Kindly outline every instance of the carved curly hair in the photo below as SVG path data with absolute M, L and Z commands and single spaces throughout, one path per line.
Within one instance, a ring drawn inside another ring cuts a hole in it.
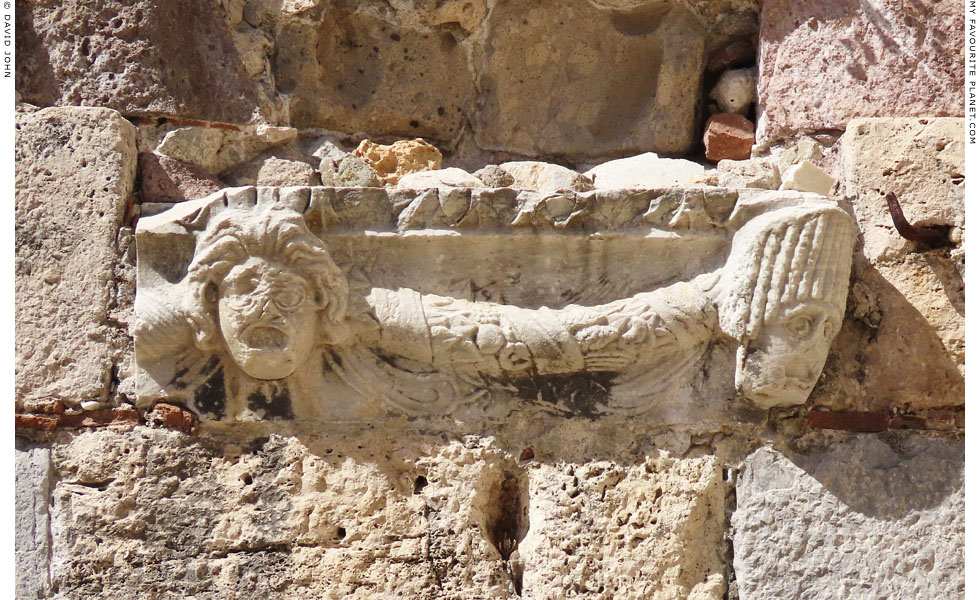
M 319 340 L 326 344 L 337 344 L 350 334 L 345 322 L 348 299 L 348 284 L 344 274 L 331 258 L 322 241 L 312 234 L 299 213 L 279 206 L 257 211 L 233 209 L 226 210 L 212 220 L 197 241 L 197 247 L 184 284 L 189 287 L 184 306 L 185 314 L 192 327 L 195 345 L 202 350 L 213 351 L 222 347 L 217 315 L 217 285 L 236 266 L 253 256 L 286 266 L 310 282 L 320 319 Z

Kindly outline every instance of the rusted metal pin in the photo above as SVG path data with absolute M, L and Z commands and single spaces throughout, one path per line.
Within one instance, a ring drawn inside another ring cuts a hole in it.
M 933 247 L 947 246 L 951 245 L 949 238 L 949 226 L 928 227 L 911 225 L 906 219 L 895 193 L 890 192 L 885 196 L 888 208 L 897 232 L 906 239 L 923 243 Z

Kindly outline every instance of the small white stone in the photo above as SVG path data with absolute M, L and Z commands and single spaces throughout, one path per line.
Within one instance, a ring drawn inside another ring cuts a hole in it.
M 710 97 L 715 100 L 722 111 L 729 113 L 747 114 L 749 108 L 755 100 L 756 92 L 756 76 L 753 68 L 731 70 L 724 72 L 710 93 Z
M 81 408 L 86 411 L 92 411 L 97 410 L 102 407 L 101 402 L 93 400 L 90 400 L 81 402 Z
M 705 167 L 689 160 L 661 158 L 656 153 L 645 153 L 631 157 L 605 162 L 586 172 L 585 176 L 593 179 L 596 189 L 625 189 L 629 188 L 650 189 L 682 185 L 705 176 Z
M 824 195 L 829 195 L 837 181 L 807 159 L 785 170 L 780 190 L 791 190 L 816 193 Z

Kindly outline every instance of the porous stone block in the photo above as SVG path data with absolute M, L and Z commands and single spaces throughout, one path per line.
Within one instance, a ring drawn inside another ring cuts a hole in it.
M 754 124 L 743 116 L 735 113 L 720 113 L 711 116 L 708 120 L 703 138 L 706 150 L 706 159 L 714 161 L 727 160 L 744 160 L 750 157 L 755 138 Z
M 172 115 L 209 121 L 248 122 L 259 104 L 267 101 L 272 87 L 260 94 L 247 71 L 245 61 L 236 44 L 235 35 L 219 5 L 188 0 L 160 3 L 149 0 L 130 2 L 108 0 L 49 3 L 33 0 L 19 0 L 16 5 L 16 41 L 17 47 L 16 86 L 25 101 L 40 105 L 81 105 L 111 107 L 125 114 Z
M 651 189 L 684 185 L 704 175 L 705 171 L 703 166 L 691 161 L 680 159 L 659 158 L 655 153 L 646 153 L 632 157 L 609 161 L 595 167 L 583 174 L 587 177 L 592 178 L 596 189 L 617 189 L 628 188 Z
M 541 600 L 558 598 L 648 599 L 665 600 L 688 598 L 721 600 L 727 593 L 726 568 L 723 555 L 725 490 L 719 461 L 713 457 L 697 459 L 676 459 L 663 452 L 637 465 L 623 465 L 608 461 L 593 461 L 582 465 L 562 464 L 536 464 L 528 471 L 529 528 L 518 549 L 518 558 L 510 557 L 523 572 L 522 598 Z
M 343 158 L 338 164 L 336 169 L 336 173 L 333 178 L 334 185 L 342 187 L 380 187 L 382 184 L 379 179 L 376 172 L 364 159 L 350 155 Z
M 234 186 L 252 185 L 271 186 L 297 186 L 320 185 L 320 178 L 310 165 L 289 152 L 270 152 L 261 155 L 226 172 L 223 177 L 228 183 Z
M 594 427 L 561 419 L 544 424 L 527 421 L 489 436 L 347 425 L 291 432 L 205 430 L 193 437 L 176 430 L 144 427 L 83 432 L 57 443 L 53 450 L 51 553 L 51 581 L 65 598 L 216 597 L 232 590 L 241 597 L 296 598 L 492 598 L 500 600 L 570 598 L 688 598 L 719 600 L 725 597 L 725 488 L 720 461 L 714 457 L 682 458 L 661 449 L 639 457 L 636 439 L 654 439 L 641 430 Z
M 15 192 L 16 395 L 19 401 L 35 399 L 61 399 L 73 405 L 83 400 L 104 398 L 124 332 L 110 321 L 111 310 L 126 298 L 117 298 L 116 268 L 122 249 L 117 252 L 117 240 L 134 184 L 137 162 L 135 128 L 116 111 L 107 109 L 63 107 L 16 115 Z
M 759 141 L 765 143 L 801 132 L 828 129 L 843 130 L 852 117 L 960 116 L 963 111 L 962 81 L 964 77 L 962 3 L 952 0 L 925 3 L 900 0 L 821 0 L 798 2 L 791 0 L 763 0 L 760 18 L 759 65 Z
M 865 232 L 864 254 L 873 262 L 897 258 L 907 243 L 897 235 L 883 196 L 889 192 L 896 193 L 908 222 L 913 224 L 964 226 L 965 136 L 963 118 L 861 118 L 850 120 L 840 142 L 842 158 L 842 183 L 848 196 L 853 198 L 855 211 Z
M 51 461 L 51 452 L 49 448 L 38 447 L 15 450 L 15 496 L 14 500 L 16 585 L 16 597 L 25 599 L 47 597 L 51 590 L 49 577 L 50 547 L 50 522 L 49 505 L 54 473 Z
M 737 509 L 732 517 L 735 574 L 740 599 L 751 600 L 900 597 L 913 599 L 962 598 L 964 593 L 964 449 L 962 441 L 916 437 L 886 439 L 866 434 L 846 437 L 825 449 L 803 455 L 763 448 L 749 456 L 736 484 Z
M 419 136 L 434 140 L 448 141 L 454 139 L 462 127 L 465 111 L 475 102 L 475 90 L 467 62 L 467 52 L 452 30 L 413 26 L 402 21 L 398 14 L 380 13 L 366 6 L 352 8 L 331 6 L 322 10 L 320 19 L 284 19 L 277 32 L 275 66 L 277 88 L 288 97 L 292 125 L 302 128 L 317 127 L 338 131 L 361 131 L 376 135 Z
M 597 158 L 649 151 L 668 154 L 684 154 L 692 144 L 698 90 L 706 44 L 703 26 L 688 8 L 660 3 L 647 4 L 546 0 L 508 0 L 496 3 L 487 17 L 485 42 L 474 48 L 479 103 L 473 123 L 477 142 L 482 148 L 512 152 L 526 156 L 559 155 L 571 159 Z
M 442 163 L 442 154 L 438 149 L 420 138 L 412 140 L 401 140 L 389 145 L 383 145 L 364 140 L 357 147 L 352 154 L 362 159 L 373 168 L 382 182 L 387 185 L 396 185 L 402 176 L 423 171 L 440 170 Z
M 139 157 L 140 183 L 140 195 L 142 202 L 159 203 L 169 203 L 204 197 L 224 187 L 221 181 L 203 168 L 168 157 L 149 152 L 140 152 Z
M 955 225 L 964 223 L 964 133 L 961 118 L 853 120 L 841 140 L 841 187 L 852 202 L 864 240 L 861 253 L 855 260 L 855 280 L 847 303 L 853 316 L 847 320 L 828 358 L 828 377 L 817 386 L 812 399 L 819 406 L 839 410 L 872 410 L 897 406 L 920 409 L 961 405 L 965 400 L 964 378 L 965 320 L 966 305 L 961 247 L 929 249 L 902 238 L 896 231 L 886 206 L 885 193 L 894 192 L 910 224 Z

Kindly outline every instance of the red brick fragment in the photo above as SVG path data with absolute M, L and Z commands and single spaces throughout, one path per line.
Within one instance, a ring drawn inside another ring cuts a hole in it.
M 518 460 L 523 461 L 531 460 L 536 456 L 532 447 L 527 447 L 523 449 Z
M 750 158 L 751 150 L 755 140 L 754 124 L 746 118 L 740 115 L 732 113 L 720 113 L 711 116 L 707 121 L 705 133 L 703 139 L 706 150 L 706 156 L 709 160 L 718 161 L 725 159 L 734 160 L 744 160 Z
M 222 129 L 236 131 L 240 131 L 241 129 L 239 126 L 231 124 L 225 123 L 211 123 L 209 126 L 212 128 Z
M 827 411 L 810 411 L 808 418 L 809 427 L 820 429 L 831 429 L 858 432 L 876 432 L 888 429 L 890 421 L 888 413 L 884 411 L 862 412 Z
M 29 415 L 15 414 L 15 429 L 32 429 L 46 431 L 52 431 L 58 427 L 59 421 L 59 417 L 50 417 L 34 415 Z
M 189 434 L 198 421 L 195 414 L 179 406 L 165 403 L 159 403 L 154 406 L 152 411 L 147 416 L 148 420 L 158 425 L 170 428 L 178 429 Z
M 69 428 L 89 428 L 122 425 L 138 425 L 141 421 L 139 413 L 135 410 L 114 408 L 82 412 L 77 414 L 61 416 L 58 426 Z

